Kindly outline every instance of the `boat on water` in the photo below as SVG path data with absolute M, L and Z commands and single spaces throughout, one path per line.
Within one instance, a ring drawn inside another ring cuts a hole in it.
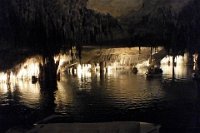
M 132 68 L 132 72 L 135 74 L 139 73 L 138 72 L 138 70 L 135 66 Z
M 148 69 L 146 73 L 145 73 L 147 77 L 148 78 L 161 77 L 162 77 L 163 70 L 161 68 L 157 67 L 152 67 L 154 68 L 151 67 L 149 68 Z
M 49 117 L 36 124 L 35 125 L 33 128 L 25 132 L 30 133 L 75 133 L 120 133 L 159 133 L 160 127 L 162 126 L 151 123 L 140 122 L 134 121 L 129 121 L 117 122 L 119 121 L 113 122 L 108 122 L 88 123 L 67 123 L 61 120 L 64 119 L 66 119 L 62 116 L 52 115 L 54 116 L 49 116 Z M 10 132 L 8 133 L 15 133 L 15 130 L 10 130 Z
M 200 73 L 198 72 L 193 72 L 192 75 L 192 79 L 195 80 L 200 80 Z

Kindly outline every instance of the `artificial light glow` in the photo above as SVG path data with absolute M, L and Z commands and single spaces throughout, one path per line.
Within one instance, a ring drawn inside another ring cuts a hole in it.
M 84 64 L 82 65 L 78 64 L 77 68 L 76 72 L 77 70 L 77 74 L 79 78 L 84 77 L 91 77 L 91 64 Z
M 4 83 L 1 83 L 0 86 L 0 93 L 3 93 L 4 94 L 8 92 L 8 85 Z
M 0 75 L 0 82 L 2 83 L 3 82 L 7 82 L 7 74 L 3 72 L 1 72 Z
M 195 53 L 193 56 L 193 63 L 194 61 L 193 70 L 195 71 L 199 69 L 197 61 L 198 59 L 198 55 L 199 57 L 198 53 Z
M 16 79 L 31 80 L 32 76 L 34 76 L 38 77 L 39 73 L 39 61 L 35 60 L 37 59 L 31 58 L 33 59 L 29 59 L 22 65 L 21 66 L 21 67 L 18 72 L 16 76 L 18 78 Z
M 196 63 L 199 55 L 197 54 L 199 53 L 195 53 L 193 56 L 193 62 Z
M 151 64 L 149 64 L 149 60 L 145 61 L 141 62 L 143 63 L 138 63 L 136 66 L 136 67 L 141 68 L 147 67 Z
M 70 62 L 72 59 L 70 55 L 64 54 L 59 54 L 55 56 L 54 59 L 55 63 L 59 62 L 57 72 L 58 74 L 59 71 L 63 71 L 65 68 L 64 69 L 64 64 L 68 64 L 66 63 L 70 64 Z
M 16 81 L 20 79 L 22 80 L 26 80 L 28 81 L 32 79 L 32 76 L 34 76 L 38 77 L 39 75 L 39 70 L 40 72 L 39 68 L 40 60 L 39 61 L 38 57 L 27 59 L 24 63 L 17 66 L 12 70 L 9 70 L 9 72 L 1 72 L 0 75 L 0 83 L 4 83 L 9 82 L 15 83 Z M 15 73 L 12 71 L 15 70 Z
M 186 57 L 182 56 L 177 56 L 174 61 L 175 63 L 174 71 L 175 71 L 176 78 L 182 77 L 186 77 L 187 73 L 187 70 L 185 65 L 183 64 L 185 64 L 187 60 L 186 61 Z M 167 56 L 161 60 L 161 67 L 163 71 L 164 76 L 165 75 L 169 78 L 171 78 L 173 74 L 173 70 L 172 72 L 173 67 L 172 63 L 173 61 L 173 57 L 171 56 Z
M 172 56 L 168 56 L 166 57 L 161 60 L 161 64 L 166 64 L 170 65 L 173 61 L 173 57 Z M 184 56 L 176 56 L 174 60 L 174 61 L 176 64 L 177 65 L 182 65 L 184 62 Z
M 95 67 L 95 72 L 99 72 L 100 70 L 100 66 L 98 62 Z
M 144 61 L 140 63 L 138 63 L 135 67 L 138 69 L 138 73 L 142 73 L 142 74 L 146 73 L 147 69 L 148 68 L 150 64 L 149 65 L 149 60 L 145 61 Z
M 107 68 L 107 73 L 108 75 L 112 75 L 112 68 L 113 67 L 109 66 Z

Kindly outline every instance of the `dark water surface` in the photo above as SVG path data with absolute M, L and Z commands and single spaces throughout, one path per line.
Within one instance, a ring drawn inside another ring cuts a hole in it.
M 192 67 L 183 65 L 179 70 L 175 70 L 176 74 L 176 79 L 172 82 L 171 68 L 165 68 L 163 78 L 147 79 L 142 71 L 136 75 L 130 71 L 122 70 L 113 72 L 109 74 L 90 74 L 83 76 L 64 75 L 61 81 L 57 83 L 57 88 L 49 88 L 41 89 L 39 84 L 34 84 L 27 82 L 19 82 L 15 84 L 1 84 L 0 89 L 0 130 L 2 132 L 11 127 L 16 126 L 28 127 L 32 124 L 44 118 L 53 114 L 60 114 L 66 117 L 57 121 L 62 122 L 93 122 L 116 121 L 125 121 L 129 120 L 138 121 L 150 122 L 162 124 L 161 132 L 169 132 L 176 131 L 176 132 L 191 131 L 198 132 L 200 121 L 200 112 L 199 103 L 200 99 L 198 91 L 198 83 L 192 80 L 191 77 Z

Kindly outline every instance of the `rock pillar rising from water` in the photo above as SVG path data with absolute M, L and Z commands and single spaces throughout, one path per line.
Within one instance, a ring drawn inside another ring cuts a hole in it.
M 40 64 L 40 73 L 39 80 L 40 78 L 40 83 L 45 86 L 52 86 L 56 85 L 57 79 L 57 70 L 59 62 L 56 62 L 55 64 L 53 56 L 47 56 L 49 57 L 45 57 L 43 61 L 43 65 Z

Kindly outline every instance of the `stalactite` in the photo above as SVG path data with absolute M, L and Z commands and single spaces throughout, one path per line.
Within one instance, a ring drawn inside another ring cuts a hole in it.
M 54 53 L 60 49 L 64 44 L 67 47 L 71 45 L 78 45 L 91 44 L 106 41 L 112 38 L 109 34 L 113 34 L 112 30 L 118 29 L 120 27 L 116 24 L 116 20 L 109 15 L 97 13 L 91 10 L 86 8 L 87 0 L 2 0 L 0 12 L 0 24 L 6 24 L 8 25 L 0 28 L 2 29 L 0 32 L 4 31 L 6 33 L 0 33 L 1 35 L 5 34 L 5 35 L 9 34 L 9 36 L 15 38 L 16 46 L 23 46 L 33 48 L 38 52 L 43 53 Z M 15 40 L 9 38 L 5 36 L 0 36 L 5 38 L 3 40 Z M 8 16 L 9 19 L 2 18 L 2 16 Z M 8 9 L 3 10 L 5 5 Z

